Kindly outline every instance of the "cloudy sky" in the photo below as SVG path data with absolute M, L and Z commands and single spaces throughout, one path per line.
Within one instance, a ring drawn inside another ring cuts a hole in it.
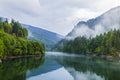
M 119 6 L 120 6 L 120 0 L 0 0 L 0 16 L 3 17 L 10 18 L 14 18 L 16 20 L 22 22 L 20 23 L 24 23 L 40 27 L 41 28 L 45 29 L 58 33 L 62 35 L 65 35 L 73 29 L 74 25 L 75 25 L 80 21 L 84 20 L 85 21 L 91 18 L 93 18 L 100 15 L 106 11 L 114 7 Z

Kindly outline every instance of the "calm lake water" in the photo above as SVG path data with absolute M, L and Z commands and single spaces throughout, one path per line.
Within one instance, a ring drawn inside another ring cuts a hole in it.
M 120 80 L 120 62 L 119 60 L 113 61 L 109 61 L 98 58 L 93 57 L 95 58 L 81 56 L 75 55 L 69 55 L 64 53 L 56 52 L 47 52 L 45 57 L 36 57 L 28 58 L 12 59 L 5 61 L 2 63 L 0 63 L 0 80 Z

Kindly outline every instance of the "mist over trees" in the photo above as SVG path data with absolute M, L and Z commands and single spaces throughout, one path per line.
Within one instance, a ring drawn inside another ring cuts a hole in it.
M 27 40 L 28 33 L 27 29 L 22 27 L 20 23 L 13 20 L 12 19 L 10 23 L 7 21 L 9 20 L 3 21 L 2 20 L 0 17 L 0 58 L 12 56 L 16 56 L 27 55 L 33 55 L 44 54 L 45 50 L 45 48 L 43 44 L 39 42 L 30 40 Z
M 109 55 L 116 56 L 120 55 L 120 30 L 113 29 L 115 30 L 110 30 L 110 31 L 103 34 L 97 35 L 96 37 L 92 38 L 88 38 L 81 36 L 83 37 L 78 37 L 73 40 L 71 40 L 64 42 L 64 45 L 60 47 L 60 46 L 55 49 L 58 50 L 60 49 L 64 52 L 66 52 L 80 54 L 89 54 L 104 55 Z

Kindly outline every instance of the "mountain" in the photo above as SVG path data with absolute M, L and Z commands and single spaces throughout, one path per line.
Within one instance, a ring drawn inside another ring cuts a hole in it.
M 36 40 L 42 42 L 44 45 L 45 43 L 45 46 L 47 51 L 51 50 L 52 47 L 58 42 L 62 39 L 63 39 L 63 36 L 53 32 L 40 28 L 26 24 L 23 24 L 21 23 L 22 26 L 28 30 L 28 39 L 32 40 Z M 1 21 L 6 21 L 6 20 L 10 21 L 12 20 L 7 18 L 1 17 L 0 18 L 3 20 Z
M 66 37 L 60 41 L 54 46 L 53 50 L 58 51 L 62 51 L 64 46 L 66 46 L 64 45 L 68 46 L 68 45 L 65 44 L 69 43 L 71 40 L 74 41 L 77 45 L 76 40 L 75 42 L 76 38 L 81 37 L 85 36 L 83 37 L 88 38 L 95 38 L 97 34 L 98 35 L 99 35 L 103 33 L 106 33 L 111 30 L 115 29 L 117 29 L 115 30 L 120 29 L 120 15 L 119 17 L 120 11 L 120 6 L 119 6 L 117 7 L 116 7 L 112 9 L 97 17 L 92 19 L 89 19 L 89 20 L 85 22 L 86 21 L 80 21 L 73 29 L 70 33 L 69 32 L 67 36 L 66 34 Z M 69 46 L 70 47 L 70 44 Z
M 27 29 L 22 27 L 20 23 L 18 22 L 16 22 L 12 20 L 12 22 L 10 23 L 6 20 L 7 21 L 3 21 L 0 17 L 0 60 L 1 60 L 14 56 L 16 59 L 18 55 L 19 56 L 36 55 L 44 55 L 45 51 L 45 46 L 39 42 L 37 41 L 32 41 L 27 39 L 28 33 Z
M 120 56 L 120 15 L 119 17 L 120 11 L 120 6 L 115 8 L 114 8 L 108 11 L 102 15 L 94 19 L 91 19 L 85 22 L 86 21 L 80 21 L 74 28 L 66 37 L 66 38 L 62 40 L 55 46 L 54 50 L 59 51 L 66 52 L 71 54 L 72 53 L 77 54 L 92 55 L 96 55 L 98 56 L 105 55 L 106 57 L 105 56 L 106 60 L 108 55 L 109 56 L 115 57 L 119 58 Z
M 29 34 L 28 35 L 28 39 L 36 40 L 40 41 L 45 44 L 47 52 L 48 51 L 52 48 L 50 47 L 52 47 L 64 37 L 56 33 L 45 30 L 40 28 L 29 25 L 25 24 L 22 24 L 23 27 L 27 28 Z
M 68 34 L 66 37 L 66 39 L 73 39 L 79 36 L 91 37 L 95 37 L 95 36 L 105 32 L 107 32 L 112 29 L 120 29 L 120 15 L 119 17 L 120 11 L 120 6 L 119 6 L 117 7 L 116 7 L 99 16 L 95 18 L 91 19 L 89 19 L 89 20 L 85 22 L 86 21 L 81 21 L 75 26 L 73 30 L 69 33 Z

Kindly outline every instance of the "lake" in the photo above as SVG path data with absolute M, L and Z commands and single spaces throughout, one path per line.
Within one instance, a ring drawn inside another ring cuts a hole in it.
M 5 61 L 1 63 L 0 64 L 0 80 L 120 80 L 120 60 L 108 61 L 100 58 L 94 57 L 88 57 L 84 56 L 76 55 L 71 54 L 71 55 L 65 53 L 59 52 L 47 52 L 45 57 L 34 57 L 28 58 L 10 59 Z

